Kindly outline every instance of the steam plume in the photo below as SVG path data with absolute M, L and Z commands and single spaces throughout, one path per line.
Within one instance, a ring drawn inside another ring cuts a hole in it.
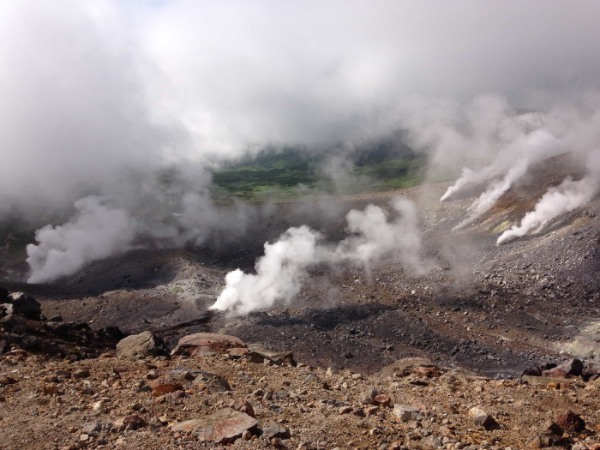
M 124 210 L 113 208 L 103 204 L 98 197 L 89 197 L 76 201 L 75 206 L 77 213 L 70 221 L 63 225 L 54 227 L 48 225 L 36 231 L 36 239 L 40 245 L 27 245 L 28 256 L 27 261 L 33 271 L 27 282 L 34 283 L 45 282 L 74 272 L 88 262 L 128 251 L 134 238 L 137 225 L 134 219 Z
M 320 237 L 318 233 L 305 226 L 295 228 L 290 228 L 273 244 L 265 243 L 265 253 L 256 264 L 256 274 L 245 274 L 239 269 L 228 273 L 225 278 L 226 286 L 211 309 L 229 311 L 235 315 L 243 315 L 255 310 L 269 307 L 279 300 L 289 302 L 299 292 L 302 282 L 307 276 L 306 269 L 319 260 L 317 243 Z
M 600 38 L 598 2 L 583 2 L 576 8 L 557 0 L 522 2 L 514 0 L 486 2 L 485 7 L 468 0 L 449 3 L 378 0 L 368 4 L 357 0 L 323 2 L 308 0 L 301 9 L 288 2 L 197 2 L 181 0 L 151 2 L 106 0 L 0 1 L 0 156 L 0 215 L 39 225 L 61 223 L 67 211 L 75 215 L 62 226 L 44 227 L 30 253 L 33 281 L 42 269 L 44 281 L 76 269 L 103 254 L 64 247 L 85 241 L 55 237 L 57 231 L 86 225 L 73 203 L 92 194 L 101 198 L 98 215 L 87 213 L 86 217 L 103 217 L 103 208 L 122 211 L 131 218 L 128 236 L 145 237 L 154 245 L 198 244 L 216 236 L 240 235 L 252 212 L 238 205 L 227 213 L 214 205 L 208 194 L 210 179 L 205 170 L 217 160 L 232 159 L 267 145 L 300 144 L 312 151 L 387 137 L 401 128 L 416 148 L 428 153 L 433 166 L 454 170 L 468 165 L 464 179 L 490 185 L 490 194 L 471 209 L 475 213 L 485 208 L 511 181 L 501 182 L 519 158 L 501 149 L 540 128 L 537 115 L 516 113 L 513 106 L 532 111 L 553 109 L 567 98 L 583 95 L 586 101 L 599 86 L 600 67 L 595 44 Z M 158 181 L 168 167 L 183 171 L 191 165 L 199 169 L 177 188 Z M 63 269 L 49 270 L 55 252 L 74 256 L 78 264 L 61 263 Z M 547 131 L 562 140 L 565 127 L 558 132 L 549 125 Z M 477 97 L 493 89 L 499 96 Z M 477 96 L 468 108 L 458 106 Z
M 549 133 L 543 130 L 536 130 L 520 141 L 513 143 L 509 149 L 501 149 L 500 152 L 505 151 L 514 155 L 520 155 L 500 181 L 493 181 L 479 197 L 475 202 L 470 205 L 467 211 L 469 215 L 460 223 L 454 227 L 454 230 L 462 228 L 472 223 L 493 206 L 498 199 L 512 187 L 514 183 L 524 176 L 527 172 L 532 162 L 540 162 L 559 153 L 562 150 L 557 139 Z M 447 191 L 442 201 L 446 199 L 454 192 L 461 189 L 455 187 L 460 183 L 458 182 L 452 187 L 456 190 L 452 192 Z M 494 170 L 490 168 L 491 169 L 483 171 L 489 173 Z
M 591 172 L 581 179 L 576 181 L 569 176 L 558 186 L 548 190 L 536 205 L 534 210 L 524 216 L 519 226 L 514 226 L 500 235 L 497 240 L 497 246 L 532 232 L 539 232 L 551 221 L 561 215 L 572 211 L 584 205 L 593 199 L 600 190 L 600 151 L 597 150 L 590 155 Z
M 348 231 L 353 234 L 334 247 L 322 243 L 320 234 L 305 226 L 289 229 L 273 244 L 265 243 L 265 254 L 256 263 L 256 274 L 247 274 L 238 269 L 227 274 L 225 279 L 226 285 L 211 309 L 226 311 L 233 315 L 242 315 L 256 310 L 268 308 L 279 301 L 288 303 L 298 294 L 311 266 L 318 263 L 344 263 L 361 264 L 368 270 L 373 263 L 387 256 L 397 255 L 402 265 L 408 270 L 421 273 L 424 269 L 419 258 L 421 243 L 417 222 L 416 210 L 411 202 L 403 199 L 395 199 L 391 205 L 397 217 L 389 219 L 383 209 L 369 204 L 364 211 L 352 210 L 347 215 Z

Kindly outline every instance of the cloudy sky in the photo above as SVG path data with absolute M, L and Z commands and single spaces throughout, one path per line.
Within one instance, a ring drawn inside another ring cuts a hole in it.
M 113 185 L 122 168 L 152 169 L 166 162 L 203 161 L 207 155 L 230 156 L 266 143 L 298 143 L 316 147 L 382 134 L 402 125 L 404 106 L 416 99 L 468 102 L 479 95 L 494 94 L 505 97 L 512 108 L 548 108 L 580 98 L 582 103 L 595 96 L 600 84 L 600 58 L 596 55 L 600 34 L 600 3 L 596 1 L 513 0 L 463 1 L 338 0 L 324 1 L 192 1 L 24 0 L 0 2 L 0 156 L 0 210 L 18 198 L 62 198 L 76 188 L 91 191 Z

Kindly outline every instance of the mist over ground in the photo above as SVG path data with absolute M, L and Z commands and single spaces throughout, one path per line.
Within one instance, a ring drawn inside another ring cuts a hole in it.
M 478 2 L 338 1 L 301 3 L 189 1 L 74 1 L 57 2 L 43 1 L 4 2 L 0 7 L 0 94 L 0 149 L 4 163 L 0 165 L 0 215 L 41 226 L 28 250 L 31 282 L 48 282 L 71 273 L 91 261 L 135 247 L 143 238 L 159 246 L 198 245 L 214 237 L 242 235 L 255 209 L 237 202 L 230 208 L 217 207 L 211 195 L 211 168 L 264 148 L 297 145 L 313 153 L 339 147 L 338 160 L 328 161 L 323 170 L 328 176 L 342 181 L 347 169 L 343 154 L 378 140 L 402 135 L 402 143 L 428 156 L 430 175 L 460 176 L 443 197 L 445 201 L 472 185 L 484 186 L 482 195 L 472 203 L 462 227 L 472 223 L 537 162 L 568 151 L 578 156 L 589 169 L 582 180 L 565 181 L 511 232 L 517 237 L 538 228 L 561 213 L 584 204 L 598 194 L 598 149 L 600 145 L 600 61 L 597 57 L 599 3 L 592 1 L 506 1 Z

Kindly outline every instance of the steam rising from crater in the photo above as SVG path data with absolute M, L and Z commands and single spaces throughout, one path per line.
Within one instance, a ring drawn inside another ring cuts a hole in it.
M 520 179 L 525 176 L 531 164 L 542 161 L 558 154 L 562 149 L 558 140 L 551 134 L 543 130 L 536 130 L 512 143 L 509 148 L 499 150 L 500 154 L 508 153 L 515 156 L 515 160 L 503 177 L 490 183 L 482 194 L 468 207 L 467 216 L 464 220 L 454 227 L 455 231 L 472 223 L 492 207 L 499 198 L 504 194 Z M 469 177 L 458 180 L 456 184 L 450 188 L 442 198 L 442 202 L 452 195 L 461 189 L 456 186 L 462 181 L 463 186 L 469 184 Z M 482 171 L 489 176 L 496 171 L 500 172 L 500 168 L 491 166 Z M 479 177 L 480 182 L 486 177 Z
M 600 151 L 596 150 L 590 154 L 588 167 L 590 167 L 589 173 L 578 181 L 569 176 L 559 185 L 548 190 L 535 206 L 534 210 L 525 215 L 518 226 L 514 226 L 500 235 L 497 240 L 497 245 L 504 244 L 531 232 L 536 233 L 540 231 L 551 221 L 564 214 L 572 211 L 585 205 L 600 193 Z
M 416 210 L 412 203 L 402 198 L 397 198 L 391 202 L 393 213 L 391 217 L 380 207 L 369 204 L 363 211 L 351 210 L 346 216 L 349 236 L 335 246 L 324 243 L 319 233 L 305 226 L 289 228 L 274 244 L 265 243 L 265 254 L 255 263 L 256 274 L 248 274 L 238 269 L 227 274 L 225 280 L 226 285 L 211 309 L 225 311 L 233 315 L 243 315 L 253 311 L 271 307 L 277 302 L 290 303 L 299 292 L 303 284 L 309 277 L 308 269 L 318 263 L 337 264 L 347 263 L 363 266 L 367 271 L 374 264 L 387 257 L 394 257 L 404 269 L 412 273 L 422 273 L 425 269 L 420 257 L 421 239 L 419 231 Z
M 124 210 L 112 208 L 103 204 L 99 198 L 89 197 L 76 201 L 75 206 L 77 212 L 70 222 L 54 227 L 48 225 L 36 231 L 36 239 L 40 244 L 36 246 L 31 244 L 27 246 L 28 257 L 27 261 L 33 271 L 27 282 L 38 283 L 54 279 L 72 273 L 84 266 L 87 262 L 122 253 L 130 249 L 131 244 L 136 234 L 137 225 L 134 219 Z
M 299 145 L 312 152 L 337 146 L 356 147 L 401 133 L 404 142 L 429 156 L 431 174 L 454 173 L 464 166 L 463 176 L 443 197 L 449 201 L 473 187 L 482 186 L 485 193 L 471 206 L 466 224 L 475 220 L 533 165 L 559 149 L 576 152 L 598 138 L 587 128 L 578 142 L 571 131 L 587 119 L 578 111 L 570 111 L 565 99 L 593 110 L 600 72 L 595 43 L 599 41 L 598 2 L 582 2 L 575 8 L 563 1 L 493 1 L 482 4 L 468 0 L 407 2 L 397 0 L 304 2 L 302 7 L 288 2 L 225 2 L 177 0 L 153 2 L 99 0 L 25 1 L 0 2 L 0 156 L 0 215 L 41 227 L 28 251 L 32 281 L 49 281 L 74 272 L 93 261 L 144 241 L 151 246 L 177 246 L 242 234 L 253 213 L 250 207 L 217 208 L 210 196 L 210 168 L 268 146 Z M 373 237 L 357 223 L 354 232 L 371 244 L 352 242 L 337 250 L 347 260 L 377 258 L 386 245 L 372 246 Z M 103 251 L 90 242 L 96 234 L 105 245 Z M 402 246 L 395 235 L 386 235 L 392 246 Z M 105 216 L 121 218 L 107 228 Z M 330 178 L 347 185 L 345 177 Z M 169 173 L 181 173 L 173 183 Z

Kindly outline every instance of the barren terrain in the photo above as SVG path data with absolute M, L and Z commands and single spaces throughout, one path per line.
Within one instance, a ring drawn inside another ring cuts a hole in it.
M 138 250 L 93 264 L 76 274 L 49 285 L 26 285 L 20 281 L 25 273 L 23 243 L 16 238 L 0 256 L 0 279 L 9 292 L 23 291 L 40 301 L 45 318 L 60 317 L 63 323 L 86 322 L 93 330 L 115 325 L 127 335 L 149 330 L 173 348 L 181 337 L 201 331 L 237 336 L 248 344 L 274 351 L 291 351 L 302 367 L 257 364 L 220 353 L 188 358 L 148 358 L 136 361 L 116 359 L 111 345 L 101 350 L 103 357 L 73 361 L 31 350 L 0 356 L 0 373 L 17 381 L 0 386 L 0 448 L 98 448 L 198 448 L 194 436 L 171 431 L 168 424 L 213 413 L 240 399 L 251 403 L 259 423 L 276 422 L 290 430 L 291 438 L 235 440 L 235 449 L 282 445 L 288 448 L 500 448 L 523 448 L 544 431 L 544 422 L 571 408 L 587 421 L 586 431 L 568 433 L 551 444 L 564 448 L 592 448 L 599 441 L 594 428 L 600 421 L 596 381 L 548 380 L 538 385 L 519 383 L 525 368 L 576 356 L 592 362 L 598 357 L 600 284 L 600 199 L 558 219 L 539 233 L 496 247 L 497 235 L 528 212 L 549 186 L 559 184 L 566 172 L 578 172 L 558 157 L 536 168 L 527 180 L 511 190 L 473 226 L 451 234 L 450 229 L 462 219 L 472 197 L 439 204 L 447 184 L 427 184 L 407 190 L 271 204 L 241 240 L 213 244 L 201 249 Z M 306 223 L 318 229 L 332 242 L 343 237 L 345 212 L 374 203 L 382 206 L 398 194 L 418 201 L 424 246 L 423 259 L 428 271 L 422 276 L 405 273 L 393 258 L 368 271 L 354 267 L 314 267 L 300 295 L 291 303 L 240 318 L 207 312 L 221 290 L 226 272 L 237 267 L 250 271 L 266 240 L 273 240 L 289 226 Z M 153 369 L 160 379 L 174 377 L 179 369 L 189 372 L 200 370 L 224 376 L 232 386 L 226 394 L 201 391 L 189 380 L 183 380 L 184 396 L 155 397 L 139 387 Z M 424 357 L 445 371 L 440 377 L 424 378 L 418 371 L 380 370 L 408 357 Z M 478 406 L 498 420 L 499 429 L 487 430 L 476 424 L 467 411 Z M 361 403 L 360 396 L 370 385 L 390 398 L 389 405 Z M 142 417 L 146 425 L 125 431 L 113 426 L 116 419 L 135 413 Z M 415 405 L 422 411 L 405 421 L 394 415 L 393 403 Z M 80 378 L 57 375 L 85 369 L 89 374 Z M 99 431 L 82 432 L 89 423 L 99 423 Z M 57 386 L 56 392 L 44 392 L 47 384 Z M 214 448 L 214 443 L 201 443 L 200 448 Z M 106 406 L 93 409 L 100 400 Z

